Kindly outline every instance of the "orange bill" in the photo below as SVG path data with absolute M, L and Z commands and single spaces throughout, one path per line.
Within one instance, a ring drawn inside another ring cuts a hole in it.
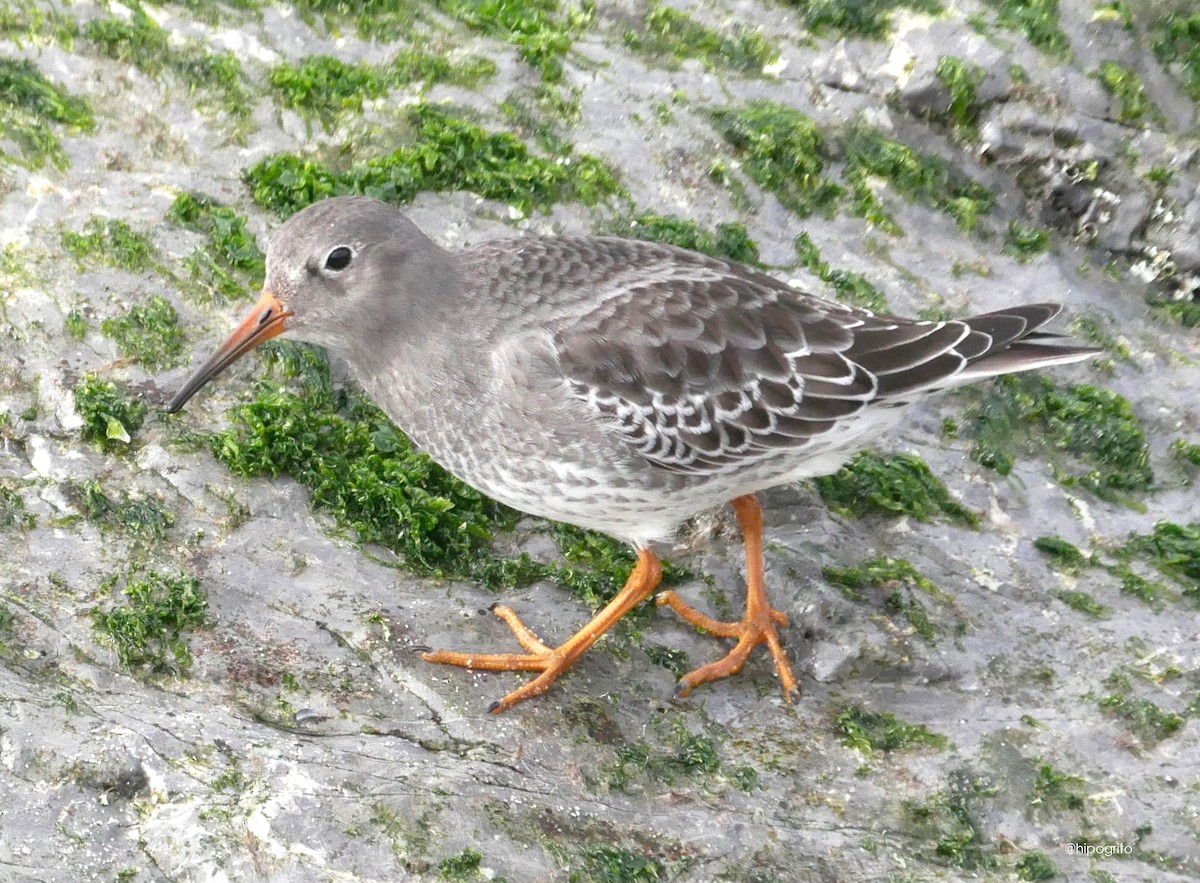
M 195 371 L 167 406 L 167 413 L 178 412 L 194 394 L 236 360 L 263 342 L 280 334 L 285 330 L 284 320 L 292 313 L 286 312 L 270 290 L 264 289 L 258 301 L 234 331 L 203 365 Z

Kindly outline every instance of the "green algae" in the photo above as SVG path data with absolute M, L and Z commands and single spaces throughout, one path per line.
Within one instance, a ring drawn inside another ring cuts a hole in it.
M 1190 298 L 1176 298 L 1169 295 L 1164 297 L 1153 295 L 1146 297 L 1146 302 L 1154 308 L 1155 314 L 1184 328 L 1194 328 L 1200 326 L 1200 299 Z
M 1193 466 L 1200 466 L 1200 444 L 1190 443 L 1183 439 L 1177 439 L 1170 445 L 1170 450 L 1172 457 L 1181 462 Z
M 69 134 L 92 132 L 96 126 L 93 111 L 85 99 L 71 94 L 50 82 L 30 60 L 0 59 L 0 135 L 16 147 L 17 155 L 0 152 L 0 160 L 14 163 L 32 170 L 40 169 L 48 163 L 60 170 L 68 168 L 69 160 L 60 143 L 56 129 L 61 127 Z
M 985 72 L 983 68 L 954 56 L 939 56 L 935 74 L 949 93 L 950 101 L 941 117 L 960 138 L 969 141 L 978 141 L 978 121 L 981 110 L 977 97 L 977 90 L 984 80 Z
M 285 154 L 267 158 L 254 165 L 243 175 L 257 203 L 284 218 L 318 199 L 345 194 L 364 194 L 398 204 L 406 203 L 422 191 L 470 191 L 487 198 L 503 200 L 527 213 L 535 209 L 545 210 L 558 201 L 577 201 L 588 206 L 622 192 L 612 172 L 597 157 L 567 152 L 552 158 L 535 157 L 521 140 L 508 133 L 491 133 L 442 109 L 421 103 L 406 111 L 414 136 L 412 143 L 384 156 L 358 162 L 343 171 L 335 171 L 316 160 Z
M 174 576 L 132 568 L 128 573 L 111 575 L 101 586 L 101 591 L 111 594 L 120 585 L 123 603 L 103 609 L 96 607 L 91 612 L 93 627 L 97 637 L 114 647 L 121 665 L 157 673 L 184 673 L 191 666 L 192 658 L 188 643 L 188 633 L 206 624 L 207 600 L 197 579 L 182 573 Z
M 986 808 L 985 803 L 995 797 L 999 789 L 984 778 L 964 769 L 952 771 L 947 786 L 924 801 L 906 800 L 901 804 L 906 819 L 920 841 L 935 843 L 931 859 L 966 871 L 989 870 L 998 868 L 995 845 L 989 841 L 982 820 Z
M 1044 230 L 1035 226 L 1022 224 L 1016 221 L 1010 221 L 1006 230 L 1005 239 L 1002 249 L 1004 253 L 1016 258 L 1019 262 L 1026 263 L 1049 250 L 1049 234 Z
M 1112 390 L 1077 384 L 1060 387 L 1043 374 L 1027 374 L 999 378 L 987 389 L 967 394 L 978 398 L 968 409 L 966 421 L 975 440 L 971 456 L 982 465 L 1007 476 L 1015 464 L 1017 451 L 1036 451 L 1050 458 L 1058 481 L 1066 487 L 1081 487 L 1103 499 L 1133 503 L 1130 495 L 1150 490 L 1153 480 L 1146 435 L 1129 402 Z
M 1149 534 L 1131 534 L 1124 544 L 1087 555 L 1069 542 L 1054 536 L 1039 537 L 1033 545 L 1049 557 L 1054 568 L 1069 574 L 1076 574 L 1086 568 L 1103 569 L 1118 580 L 1123 594 L 1137 598 L 1157 612 L 1162 610 L 1166 603 L 1185 598 L 1200 606 L 1200 525 L 1192 524 L 1180 525 L 1169 522 L 1158 522 Z M 1134 570 L 1134 564 L 1151 567 L 1179 587 L 1181 591 L 1174 591 L 1163 583 L 1149 578 Z
M 467 849 L 458 855 L 445 858 L 438 864 L 438 875 L 440 879 L 452 881 L 466 881 L 483 879 L 480 873 L 483 856 L 477 850 Z
M 65 487 L 66 497 L 78 506 L 88 521 L 106 529 L 115 529 L 135 539 L 150 542 L 161 542 L 174 523 L 174 516 L 156 501 L 146 497 L 134 498 L 125 493 L 115 500 L 110 498 L 99 481 L 87 481 L 80 484 L 70 484 Z
M 868 600 L 862 589 L 881 589 L 887 593 L 883 601 L 884 610 L 891 616 L 903 616 L 915 633 L 932 646 L 936 646 L 937 629 L 920 601 L 912 596 L 911 589 L 916 588 L 928 595 L 943 600 L 950 598 L 906 560 L 881 556 L 864 561 L 858 565 L 846 568 L 826 567 L 822 573 L 830 583 L 838 587 L 849 600 L 860 604 Z
M 549 82 L 557 82 L 563 78 L 563 62 L 575 38 L 590 24 L 596 4 L 585 2 L 577 7 L 565 7 L 556 0 L 435 0 L 439 9 L 470 27 L 515 46 L 521 59 L 540 72 L 543 79 Z
M 922 747 L 944 750 L 951 746 L 947 736 L 929 730 L 925 725 L 915 725 L 899 719 L 892 713 L 870 711 L 859 706 L 850 706 L 837 715 L 835 723 L 845 746 L 858 751 L 869 757 L 876 751 L 883 752 L 902 751 Z
M 100 54 L 121 62 L 133 65 L 153 78 L 170 71 L 192 93 L 198 93 L 201 106 L 217 107 L 234 118 L 247 118 L 252 106 L 244 72 L 236 56 L 232 52 L 209 53 L 205 47 L 193 41 L 179 48 L 171 43 L 170 34 L 149 17 L 141 7 L 135 4 L 128 20 L 116 17 L 92 19 L 84 28 L 82 35 Z
M 135 230 L 122 220 L 93 217 L 87 221 L 81 232 L 63 231 L 61 237 L 62 246 L 75 258 L 81 268 L 88 264 L 101 264 L 134 272 L 138 272 L 157 267 L 154 247 L 147 236 Z
M 1034 540 L 1034 547 L 1048 556 L 1054 568 L 1067 574 L 1077 574 L 1081 569 L 1095 565 L 1095 560 L 1090 556 L 1086 555 L 1076 546 L 1057 536 L 1043 536 Z
M 18 46 L 29 44 L 54 43 L 69 48 L 79 32 L 79 25 L 75 20 L 59 11 L 41 9 L 25 0 L 0 0 L 0 37 Z
M 342 19 L 350 20 L 357 35 L 362 39 L 390 42 L 411 37 L 413 30 L 418 18 L 419 5 L 411 0 L 297 0 L 292 5 L 298 10 L 302 19 L 311 25 L 319 17 L 329 31 L 335 35 L 340 33 L 337 23 Z
M 834 475 L 817 478 L 815 482 L 822 499 L 833 510 L 844 515 L 860 518 L 870 514 L 913 517 L 922 522 L 944 517 L 966 527 L 977 528 L 979 521 L 978 515 L 960 504 L 953 498 L 920 457 L 910 454 L 886 456 L 870 451 L 863 451 Z
M 811 118 L 790 107 L 762 99 L 751 102 L 740 108 L 716 111 L 712 117 L 715 128 L 734 149 L 742 163 L 742 170 L 762 188 L 775 194 L 782 204 L 803 218 L 816 213 L 829 215 L 834 209 L 843 189 L 823 176 L 827 161 L 825 143 L 819 127 Z
M 1046 811 L 1055 812 L 1063 810 L 1078 811 L 1085 808 L 1086 783 L 1082 778 L 1061 772 L 1048 763 L 1040 763 L 1037 768 L 1036 777 L 1027 801 L 1031 811 L 1036 816 L 1044 815 Z
M 638 27 L 627 30 L 623 36 L 623 42 L 629 48 L 656 61 L 676 65 L 685 59 L 694 58 L 700 60 L 708 70 L 723 68 L 748 73 L 761 73 L 764 66 L 778 58 L 779 52 L 756 30 L 736 26 L 727 34 L 710 29 L 698 23 L 687 13 L 654 3 Z
M 712 232 L 703 229 L 695 222 L 674 216 L 667 216 L 650 213 L 640 213 L 608 223 L 602 230 L 603 234 L 627 237 L 663 243 L 703 253 L 714 257 L 752 265 L 759 263 L 759 252 L 756 243 L 749 237 L 745 225 L 739 222 L 719 224 Z
M 147 410 L 145 405 L 138 401 L 128 401 L 114 383 L 101 380 L 90 374 L 85 374 L 73 390 L 76 412 L 84 420 L 81 432 L 83 438 L 96 444 L 104 450 L 112 450 L 119 444 L 123 446 L 129 444 L 132 436 L 143 424 Z
M 1094 597 L 1087 593 L 1079 590 L 1058 589 L 1052 593 L 1065 604 L 1075 610 L 1096 619 L 1107 619 L 1111 614 L 1111 608 L 1097 601 Z
M 885 211 L 869 185 L 872 178 L 883 179 L 900 194 L 916 202 L 949 214 L 965 230 L 973 229 L 979 216 L 988 213 L 994 205 L 995 197 L 989 190 L 966 176 L 945 160 L 916 151 L 901 143 L 885 138 L 875 130 L 856 125 L 847 132 L 843 149 L 846 167 L 844 177 L 850 189 L 852 215 L 863 217 L 890 234 L 901 235 L 901 230 Z
M 1152 29 L 1151 44 L 1155 56 L 1162 65 L 1179 77 L 1185 93 L 1194 101 L 1200 102 L 1200 12 L 1186 17 L 1179 12 L 1171 12 L 1159 19 Z
M 133 306 L 124 316 L 104 320 L 101 325 L 102 332 L 115 341 L 124 356 L 138 360 L 148 371 L 155 371 L 177 364 L 182 354 L 184 337 L 175 308 L 160 295 L 153 295 L 143 304 Z
M 856 37 L 884 39 L 891 30 L 893 16 L 897 10 L 904 9 L 927 14 L 937 14 L 945 9 L 941 0 L 786 0 L 787 4 L 796 9 L 803 26 L 814 34 L 833 38 Z
M 1178 524 L 1165 521 L 1156 522 L 1150 534 L 1134 534 L 1117 553 L 1119 557 L 1126 559 L 1140 557 L 1160 572 L 1183 588 L 1183 595 L 1200 605 L 1200 523 Z
M 1042 881 L 1054 879 L 1060 875 L 1058 868 L 1045 853 L 1034 850 L 1024 854 L 1014 867 L 1017 878 L 1024 881 Z
M 20 494 L 5 482 L 0 481 L 0 532 L 9 530 L 24 531 L 32 529 L 36 524 L 36 516 L 32 513 L 28 512 L 24 501 Z
M 1090 344 L 1102 348 L 1117 361 L 1136 368 L 1137 363 L 1128 344 L 1106 331 L 1096 319 L 1088 316 L 1078 316 L 1072 320 L 1068 327 L 1068 331 L 1072 336 L 1080 338 Z
M 1143 82 L 1136 72 L 1119 64 L 1109 61 L 1101 64 L 1095 75 L 1101 84 L 1117 101 L 1117 121 L 1123 124 L 1139 124 L 1145 122 L 1161 122 L 1163 118 L 1161 113 L 1146 93 Z
M 667 866 L 657 859 L 637 852 L 607 844 L 586 845 L 581 849 L 582 867 L 572 869 L 568 879 L 572 883 L 586 883 L 590 881 L 602 881 L 606 883 L 648 883 L 670 878 Z
M 308 56 L 299 64 L 281 63 L 269 70 L 268 79 L 276 101 L 282 106 L 320 120 L 326 129 L 332 129 L 344 112 L 360 113 L 366 101 L 382 98 L 395 89 L 419 82 L 426 88 L 438 81 L 470 87 L 487 77 L 495 76 L 495 63 L 483 58 L 471 58 L 459 64 L 453 64 L 442 55 L 403 51 L 384 64 L 348 63 L 327 55 Z
M 943 159 L 916 151 L 863 125 L 850 126 L 843 134 L 835 154 L 812 119 L 794 109 L 761 99 L 737 109 L 719 110 L 712 115 L 715 128 L 736 151 L 744 172 L 762 188 L 775 194 L 782 204 L 803 218 L 816 213 L 831 216 L 844 193 L 848 195 L 850 213 L 895 236 L 904 233 L 883 206 L 875 188 L 886 185 L 908 199 L 949 214 L 966 231 L 975 226 L 979 217 L 992 209 L 996 197 Z M 823 176 L 827 167 L 836 158 L 842 159 L 844 187 Z
M 1166 710 L 1150 700 L 1142 698 L 1132 698 L 1120 690 L 1097 698 L 1097 704 L 1107 714 L 1122 720 L 1131 733 L 1147 744 L 1154 745 L 1178 733 L 1185 726 L 1186 718 L 1175 712 Z
M 86 336 L 87 330 L 87 321 L 83 314 L 77 310 L 73 310 L 64 317 L 64 329 L 69 335 L 77 340 L 82 340 Z
M 201 193 L 181 193 L 175 198 L 166 215 L 167 220 L 204 235 L 207 240 L 183 261 L 193 283 L 210 296 L 231 300 L 245 297 L 248 290 L 261 285 L 265 277 L 265 258 L 247 227 L 247 218 Z
M 624 791 L 634 782 L 652 781 L 669 788 L 683 781 L 709 781 L 720 774 L 722 765 L 716 745 L 710 737 L 691 732 L 684 724 L 681 718 L 677 718 L 668 726 L 660 719 L 652 721 L 653 737 L 648 741 L 640 740 L 623 745 L 617 749 L 616 756 L 607 776 L 610 787 Z
M 1070 43 L 1058 23 L 1058 0 L 982 0 L 985 4 L 995 10 L 997 24 L 1006 29 L 1022 33 L 1031 44 L 1052 56 L 1061 59 L 1067 58 L 1071 55 Z
M 880 314 L 888 313 L 890 308 L 883 293 L 860 273 L 846 270 L 833 268 L 821 258 L 820 251 L 807 233 L 800 233 L 794 241 L 794 248 L 802 266 L 816 275 L 834 289 L 836 298 L 842 302 Z

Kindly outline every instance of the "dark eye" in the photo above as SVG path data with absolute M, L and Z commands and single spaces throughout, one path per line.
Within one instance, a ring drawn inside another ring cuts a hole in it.
M 351 248 L 344 246 L 338 246 L 331 250 L 327 256 L 324 266 L 327 270 L 335 271 L 340 271 L 346 268 L 350 264 L 353 254 Z

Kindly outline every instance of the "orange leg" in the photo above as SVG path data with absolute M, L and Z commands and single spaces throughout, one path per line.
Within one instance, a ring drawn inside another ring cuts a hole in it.
M 787 615 L 770 608 L 763 582 L 762 531 L 762 511 L 754 495 L 745 495 L 731 501 L 743 535 L 747 562 L 747 598 L 745 615 L 740 622 L 725 622 L 714 620 L 691 607 L 672 591 L 663 592 L 655 598 L 658 606 L 668 606 L 686 622 L 720 637 L 737 639 L 736 645 L 724 658 L 691 671 L 682 678 L 677 689 L 677 696 L 687 696 L 696 686 L 739 673 L 752 649 L 759 644 L 766 644 L 773 658 L 786 701 L 793 702 L 799 697 L 800 691 L 779 640 L 775 626 L 788 627 Z
M 656 555 L 648 550 L 639 550 L 636 565 L 623 588 L 613 600 L 570 639 L 557 648 L 549 648 L 523 623 L 512 609 L 502 605 L 494 605 L 492 611 L 508 625 L 527 654 L 472 654 L 438 650 L 423 654 L 426 661 L 488 671 L 536 671 L 542 674 L 495 702 L 487 709 L 492 713 L 499 713 L 525 700 L 544 693 L 559 676 L 572 667 L 579 657 L 632 608 L 650 596 L 660 583 L 662 574 L 661 565 Z

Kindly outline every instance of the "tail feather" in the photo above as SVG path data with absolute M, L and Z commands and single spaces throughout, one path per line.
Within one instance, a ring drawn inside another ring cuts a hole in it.
M 967 359 L 967 363 L 955 379 L 955 386 L 1003 374 L 1073 363 L 1095 356 L 1100 350 L 1093 347 L 1076 345 L 1068 336 L 1038 330 L 1061 312 L 1061 305 L 1050 303 L 1017 306 L 972 317 L 963 321 L 973 330 L 964 343 L 978 335 L 991 338 L 990 344 L 977 355 L 964 353 L 962 343 L 957 348 Z

